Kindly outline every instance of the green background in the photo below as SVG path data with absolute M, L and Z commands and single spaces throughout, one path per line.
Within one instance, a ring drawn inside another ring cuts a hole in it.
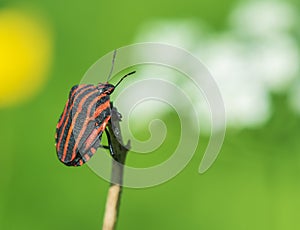
M 143 23 L 153 19 L 170 19 L 191 18 L 202 20 L 217 30 L 226 30 L 225 18 L 236 2 L 211 0 L 199 1 L 163 1 L 153 0 L 149 2 L 137 1 L 43 1 L 30 0 L 25 2 L 12 1 L 2 2 L 1 7 L 20 4 L 41 9 L 52 24 L 54 32 L 54 59 L 48 83 L 38 95 L 29 102 L 10 108 L 0 110 L 0 144 L 1 148 L 0 173 L 0 229 L 101 229 L 102 220 L 109 183 L 98 177 L 86 166 L 75 168 L 66 167 L 57 160 L 54 144 L 55 127 L 65 102 L 70 87 L 78 83 L 89 66 L 106 53 L 116 48 L 132 43 L 137 31 Z M 198 167 L 202 155 L 196 154 L 188 166 L 176 177 L 166 183 L 152 188 L 142 189 L 124 189 L 117 229 L 273 229 L 296 229 L 300 227 L 299 213 L 300 205 L 300 184 L 299 180 L 300 168 L 300 150 L 299 134 L 300 118 L 291 111 L 286 102 L 286 94 L 272 94 L 273 112 L 271 119 L 261 128 L 240 130 L 228 129 L 222 150 L 215 164 L 203 175 L 198 174 Z M 205 149 L 200 145 L 199 150 Z M 169 120 L 174 118 L 170 115 Z

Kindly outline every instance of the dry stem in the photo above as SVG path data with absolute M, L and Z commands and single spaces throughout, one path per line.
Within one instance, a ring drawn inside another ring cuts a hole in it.
M 110 133 L 112 146 L 115 153 L 115 159 L 117 160 L 112 162 L 112 167 L 111 184 L 108 192 L 105 212 L 104 217 L 102 230 L 114 230 L 117 222 L 119 208 L 122 191 L 123 177 L 124 166 L 126 157 L 129 147 L 129 141 L 125 148 L 123 142 L 119 123 L 121 120 L 120 115 L 114 106 L 112 109 L 112 114 L 111 121 L 108 125 L 109 133 Z

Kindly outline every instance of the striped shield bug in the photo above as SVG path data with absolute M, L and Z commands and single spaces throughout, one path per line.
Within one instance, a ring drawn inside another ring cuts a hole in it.
M 68 99 L 56 127 L 55 141 L 57 156 L 61 162 L 68 166 L 80 166 L 89 160 L 94 154 L 99 147 L 102 147 L 110 150 L 110 154 L 114 157 L 113 149 L 110 140 L 110 135 L 106 127 L 111 118 L 112 103 L 110 101 L 110 96 L 123 79 L 130 75 L 135 73 L 137 71 L 133 71 L 123 76 L 115 86 L 107 82 L 105 83 L 100 83 L 96 85 L 88 84 L 82 84 L 73 86 L 70 91 Z M 108 146 L 101 146 L 101 140 L 104 130 L 106 134 L 108 142 Z M 111 76 L 112 68 L 110 74 Z

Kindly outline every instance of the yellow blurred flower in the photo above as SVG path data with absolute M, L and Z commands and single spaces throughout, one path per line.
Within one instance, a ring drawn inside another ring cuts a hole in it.
M 30 98 L 41 88 L 45 81 L 49 66 L 52 54 L 52 38 L 51 33 L 46 23 L 41 23 L 41 19 L 16 9 L 0 9 L 0 107 L 8 106 L 22 102 Z

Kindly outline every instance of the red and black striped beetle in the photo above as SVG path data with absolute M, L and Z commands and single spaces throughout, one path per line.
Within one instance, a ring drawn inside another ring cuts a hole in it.
M 130 75 L 135 73 L 137 71 L 133 71 L 123 76 L 115 86 L 108 83 L 99 83 L 98 85 L 86 84 L 82 84 L 73 86 L 70 91 L 68 100 L 61 115 L 57 125 L 55 138 L 57 155 L 61 162 L 68 166 L 80 166 L 90 159 L 99 147 L 103 147 L 109 149 L 112 156 L 114 156 L 113 150 L 110 141 L 109 131 L 105 128 L 111 118 L 111 113 L 112 105 L 110 101 L 110 95 L 123 79 Z M 101 146 L 100 142 L 104 131 L 106 132 L 109 146 Z

